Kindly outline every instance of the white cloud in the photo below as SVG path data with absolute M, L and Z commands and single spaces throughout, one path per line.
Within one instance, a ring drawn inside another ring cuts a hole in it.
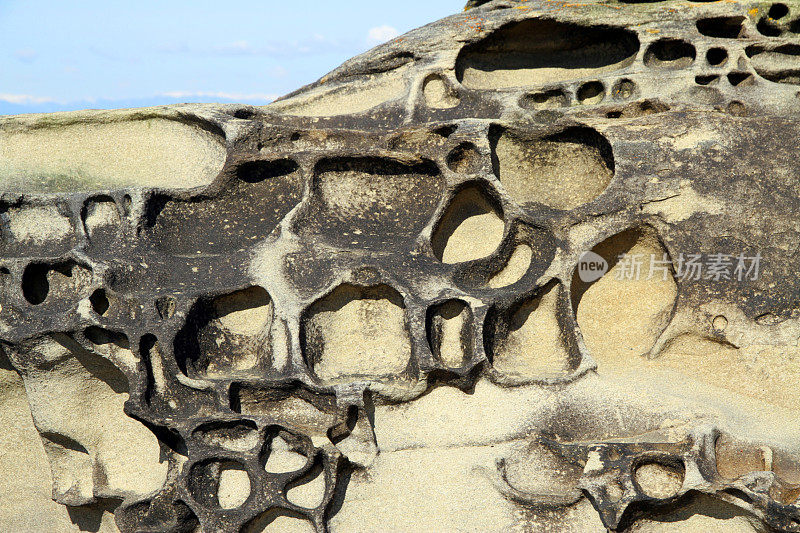
M 160 94 L 160 96 L 179 99 L 184 98 L 212 98 L 235 101 L 251 100 L 262 100 L 268 103 L 281 95 L 275 94 L 263 94 L 259 93 L 251 94 L 205 91 L 171 91 Z
M 29 48 L 25 49 L 19 49 L 14 52 L 14 56 L 19 60 L 25 63 L 31 63 L 37 58 L 38 54 L 35 50 Z
M 321 34 L 314 34 L 299 40 L 291 41 L 274 41 L 266 40 L 262 42 L 238 41 L 222 44 L 197 46 L 186 43 L 165 43 L 156 48 L 157 52 L 205 56 L 248 55 L 282 57 L 292 57 L 300 55 L 309 55 L 329 53 L 333 51 L 344 51 L 351 52 L 359 46 L 353 41 L 332 39 Z
M 230 43 L 216 47 L 215 51 L 225 54 L 230 54 L 234 55 L 241 54 L 253 54 L 257 52 L 247 41 L 241 40 Z
M 24 94 L 14 94 L 0 93 L 0 101 L 20 105 L 33 105 L 49 103 L 57 103 L 57 100 L 47 97 L 40 97 Z
M 399 31 L 394 27 L 387 25 L 381 25 L 369 29 L 367 37 L 367 42 L 371 45 L 378 45 L 395 38 L 399 35 Z
M 288 70 L 284 67 L 279 65 L 272 68 L 268 71 L 270 75 L 276 78 L 285 78 L 289 74 Z

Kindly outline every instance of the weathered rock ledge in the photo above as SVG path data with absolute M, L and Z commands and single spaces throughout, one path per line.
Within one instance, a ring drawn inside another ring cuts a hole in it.
M 0 529 L 7 531 L 629 531 L 800 531 L 800 2 L 595 2 L 495 0 L 420 28 L 347 62 L 315 83 L 266 106 L 199 105 L 0 117 L 0 466 Z

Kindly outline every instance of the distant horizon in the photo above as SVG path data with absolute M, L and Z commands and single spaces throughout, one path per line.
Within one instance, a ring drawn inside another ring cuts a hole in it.
M 180 0 L 163 5 L 151 0 L 140 1 L 134 8 L 127 4 L 89 0 L 76 5 L 53 1 L 0 1 L 0 72 L 0 115 L 144 107 L 185 103 L 236 103 L 261 106 L 316 80 L 350 58 L 410 30 L 460 11 L 466 1 L 424 2 L 418 0 L 381 4 L 359 0 L 349 1 L 346 9 L 334 2 L 315 1 L 304 4 L 302 11 L 283 2 L 246 0 L 230 4 L 201 0 L 192 2 Z

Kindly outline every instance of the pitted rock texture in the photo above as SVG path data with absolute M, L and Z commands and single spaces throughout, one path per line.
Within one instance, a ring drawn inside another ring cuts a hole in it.
M 318 81 L 263 108 L 232 105 L 184 105 L 136 110 L 0 118 L 0 422 L 0 529 L 5 531 L 242 532 L 285 531 L 742 531 L 800 531 L 800 121 L 800 3 L 492 0 L 407 34 L 345 63 Z M 577 265 L 585 256 L 609 268 L 586 280 Z M 737 257 L 759 258 L 759 271 L 736 276 Z M 717 257 L 716 270 L 692 271 L 694 257 Z M 641 274 L 633 277 L 629 257 L 644 257 Z

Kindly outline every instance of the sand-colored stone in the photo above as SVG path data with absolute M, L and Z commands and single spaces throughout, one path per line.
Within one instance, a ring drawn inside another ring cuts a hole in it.
M 492 276 L 489 280 L 489 286 L 492 288 L 501 288 L 515 283 L 522 278 L 529 268 L 533 252 L 530 246 L 523 244 L 516 247 L 512 253 L 503 269 Z
M 246 470 L 239 468 L 226 468 L 221 470 L 220 475 L 218 493 L 219 504 L 222 509 L 234 509 L 241 506 L 245 502 L 249 496 L 251 491 L 251 484 Z
M 474 188 L 468 188 L 458 193 L 446 211 L 432 240 L 434 252 L 444 263 L 459 263 L 480 259 L 492 254 L 500 243 L 503 237 L 505 225 L 502 218 L 495 207 L 490 203 L 482 192 Z
M 278 101 L 269 105 L 274 110 L 291 115 L 314 117 L 323 117 L 345 115 L 362 113 L 380 105 L 400 98 L 408 88 L 408 81 L 405 77 L 408 67 L 401 67 L 392 71 L 375 74 L 364 80 L 360 80 L 357 88 L 346 86 L 334 87 L 329 89 L 324 86 L 316 90 L 309 95 L 301 95 Z
M 103 115 L 80 117 L 75 114 L 59 114 L 54 122 L 45 117 L 28 120 L 20 126 L 14 118 L 4 119 L 0 124 L 0 175 L 4 190 L 31 192 L 63 192 L 139 186 L 189 188 L 206 185 L 214 179 L 224 163 L 226 153 L 223 139 L 198 127 L 169 119 L 147 118 L 128 120 L 117 118 L 108 121 Z
M 567 371 L 568 354 L 562 338 L 561 328 L 556 317 L 559 294 L 562 290 L 559 285 L 552 285 L 543 294 L 522 303 L 509 318 L 509 331 L 506 337 L 495 346 L 494 351 L 493 367 L 501 373 L 528 378 L 542 377 Z
M 610 364 L 621 367 L 627 365 L 631 359 L 640 357 L 648 353 L 669 321 L 677 295 L 676 283 L 669 267 L 666 272 L 650 270 L 650 261 L 663 261 L 665 250 L 651 230 L 629 231 L 604 241 L 593 250 L 614 266 L 600 279 L 587 287 L 578 278 L 573 281 L 573 300 L 575 304 L 578 324 L 589 351 L 602 367 Z M 626 254 L 629 260 L 618 260 L 619 254 Z
M 592 145 L 589 139 L 584 139 L 578 130 L 573 134 L 566 134 L 562 137 L 544 140 L 531 141 L 519 137 L 512 132 L 505 132 L 498 138 L 495 149 L 498 177 L 511 197 L 519 203 L 536 202 L 558 209 L 572 209 L 594 200 L 606 189 L 614 174 L 598 146 Z
M 0 446 L 0 529 L 71 531 L 439 531 L 536 532 L 793 531 L 800 488 L 798 245 L 797 88 L 800 84 L 795 40 L 800 3 L 707 2 L 676 10 L 669 2 L 536 3 L 519 0 L 471 0 L 468 9 L 355 57 L 319 80 L 268 106 L 198 105 L 1 118 L 0 123 L 0 338 L 10 362 L 0 362 Z M 685 276 L 685 258 L 695 253 L 760 257 L 758 276 Z M 610 271 L 584 283 L 576 266 L 590 250 Z
M 325 381 L 340 381 L 359 377 L 368 378 L 401 374 L 406 367 L 411 355 L 403 301 L 399 294 L 387 287 L 363 288 L 343 285 L 313 307 L 307 320 L 306 333 L 310 359 L 316 374 Z

